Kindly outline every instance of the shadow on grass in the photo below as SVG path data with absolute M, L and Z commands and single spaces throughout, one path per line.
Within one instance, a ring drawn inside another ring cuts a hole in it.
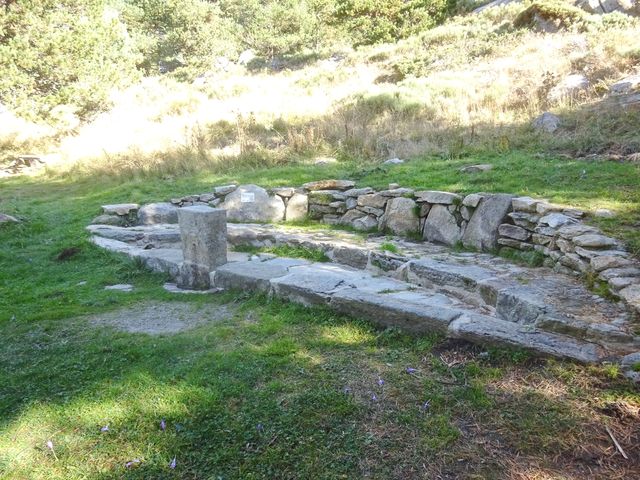
M 520 382 L 491 385 L 520 367 L 511 360 L 478 361 L 481 348 L 445 344 L 436 355 L 429 353 L 441 343 L 439 337 L 412 338 L 393 330 L 381 331 L 321 308 L 310 309 L 261 297 L 227 295 L 207 301 L 239 304 L 235 317 L 173 336 L 134 335 L 89 327 L 84 319 L 33 324 L 17 322 L 3 326 L 2 371 L 0 470 L 9 478 L 338 478 L 431 478 L 444 473 L 454 478 L 500 477 L 522 453 L 542 471 L 559 466 L 544 458 L 559 453 L 571 455 L 584 438 L 577 434 L 582 426 L 593 423 L 589 411 L 573 408 L 574 403 L 591 399 L 598 389 L 575 390 L 572 397 L 554 397 L 528 380 L 549 375 L 541 364 L 521 365 L 527 376 Z M 608 382 L 605 396 L 636 401 L 625 382 Z M 638 472 L 638 465 L 607 458 L 606 465 L 627 473 Z M 576 478 L 577 465 L 568 461 L 560 470 L 568 478 Z M 561 364 L 564 374 L 577 376 L 584 373 L 580 368 Z M 632 455 L 639 453 L 633 443 L 624 443 Z M 141 460 L 135 468 L 125 468 L 126 461 Z M 173 471 L 168 465 L 174 456 L 178 465 Z M 493 463 L 484 460 L 496 452 L 500 450 Z M 45 447 L 47 440 L 53 441 L 54 452 Z M 499 431 L 502 444 L 492 443 Z M 417 373 L 405 372 L 410 365 Z

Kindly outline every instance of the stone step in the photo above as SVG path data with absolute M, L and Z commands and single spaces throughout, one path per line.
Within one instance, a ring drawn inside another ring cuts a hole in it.
M 482 314 L 468 307 L 455 298 L 428 289 L 418 288 L 409 283 L 383 277 L 376 277 L 365 271 L 357 270 L 334 264 L 314 264 L 302 260 L 279 258 L 232 263 L 219 267 L 212 275 L 212 283 L 215 287 L 267 292 L 272 295 L 305 305 L 326 305 L 342 313 L 365 319 L 380 326 L 396 326 L 415 333 L 435 332 L 484 344 L 491 344 L 523 348 L 545 355 L 588 363 L 600 362 L 606 355 L 605 349 L 593 343 L 579 340 L 559 334 L 541 331 L 533 325 L 523 325 Z
M 416 242 L 380 236 L 366 238 L 349 232 L 315 231 L 273 225 L 227 224 L 227 238 L 230 245 L 260 247 L 277 245 L 300 246 L 324 251 L 334 263 L 349 267 L 363 275 L 402 281 L 402 289 L 395 282 L 392 289 L 405 290 L 418 287 L 444 296 L 461 308 L 519 325 L 533 325 L 539 331 L 572 336 L 581 340 L 595 342 L 621 354 L 629 353 L 640 348 L 640 344 L 634 334 L 632 318 L 623 304 L 611 302 L 589 292 L 580 281 L 544 268 L 530 268 L 516 265 L 488 254 L 469 252 L 454 252 L 444 247 L 426 242 Z M 135 256 L 155 270 L 173 274 L 181 253 L 175 250 L 179 245 L 179 231 L 177 225 L 158 225 L 129 228 L 93 225 L 88 228 L 94 235 L 123 241 L 119 249 L 158 247 L 136 252 Z M 255 284 L 260 291 L 278 290 L 282 296 L 311 304 L 329 302 L 332 280 L 326 266 L 319 269 L 328 289 L 312 293 L 299 286 L 312 279 L 299 273 L 286 279 L 271 283 L 271 270 L 262 275 L 254 265 Z M 236 283 L 247 281 L 240 266 L 229 264 L 217 281 L 229 288 L 237 288 Z M 382 250 L 383 243 L 390 241 L 397 246 L 398 251 L 391 252 Z M 393 320 L 402 323 L 401 316 L 396 316 Z M 274 263 L 269 269 L 277 268 Z

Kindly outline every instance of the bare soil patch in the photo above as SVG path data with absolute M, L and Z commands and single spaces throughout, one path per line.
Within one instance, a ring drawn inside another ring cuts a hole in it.
M 118 330 L 133 333 L 144 333 L 152 335 L 174 334 L 182 332 L 210 322 L 217 322 L 231 318 L 234 314 L 235 308 L 229 305 L 205 304 L 198 304 L 186 302 L 146 302 L 138 305 L 90 317 L 89 322 L 95 326 L 110 326 Z

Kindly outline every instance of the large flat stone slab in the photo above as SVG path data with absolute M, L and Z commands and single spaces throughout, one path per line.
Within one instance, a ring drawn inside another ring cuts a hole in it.
M 495 272 L 484 268 L 473 265 L 467 265 L 441 261 L 430 259 L 411 260 L 408 265 L 409 274 L 422 284 L 432 284 L 465 288 L 473 291 L 481 281 L 487 280 L 496 276 Z
M 528 350 L 548 356 L 573 360 L 582 363 L 599 363 L 605 355 L 603 349 L 596 344 L 580 341 L 566 336 L 540 331 L 533 328 L 483 315 L 471 314 L 465 314 L 451 322 L 448 332 L 450 336 L 463 339 L 477 343 L 493 345 L 509 346 Z
M 347 288 L 356 288 L 363 292 L 375 293 L 407 290 L 411 286 L 402 282 L 383 277 L 372 277 L 370 273 L 356 270 L 351 270 L 332 264 L 315 264 L 307 267 L 294 267 L 290 269 L 290 273 L 284 277 L 276 278 L 271 281 L 271 292 L 279 297 L 307 305 L 322 304 L 327 304 L 335 292 Z
M 291 267 L 308 265 L 311 263 L 305 260 L 286 258 L 276 258 L 263 261 L 258 260 L 230 263 L 217 268 L 211 275 L 211 282 L 213 286 L 228 289 L 236 289 L 262 292 L 267 293 L 270 288 L 270 280 L 287 275 Z
M 178 225 L 166 224 L 144 226 L 126 227 L 107 225 L 90 225 L 85 228 L 91 234 L 124 242 L 134 242 L 160 244 L 175 244 L 180 243 L 181 239 Z
M 367 320 L 379 326 L 386 327 L 398 327 L 413 333 L 445 332 L 450 322 L 461 315 L 460 311 L 451 307 L 452 301 L 443 295 L 412 292 L 373 293 L 354 288 L 348 288 L 337 291 L 333 294 L 330 301 L 330 306 L 339 312 Z

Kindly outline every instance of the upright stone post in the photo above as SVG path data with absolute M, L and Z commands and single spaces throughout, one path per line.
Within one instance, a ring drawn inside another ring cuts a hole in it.
M 180 267 L 178 286 L 182 288 L 197 289 L 206 289 L 210 287 L 209 273 L 217 267 L 227 263 L 227 232 L 226 211 L 222 209 L 216 209 L 206 206 L 192 206 L 178 209 L 178 220 L 180 231 L 182 248 L 184 260 Z

